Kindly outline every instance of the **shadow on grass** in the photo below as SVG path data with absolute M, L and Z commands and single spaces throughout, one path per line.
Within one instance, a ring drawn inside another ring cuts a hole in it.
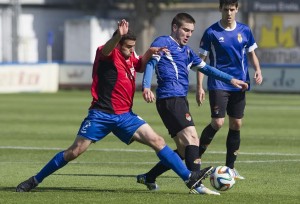
M 117 189 L 101 189 L 86 187 L 36 187 L 38 188 L 32 190 L 30 193 L 39 192 L 50 192 L 54 191 L 73 192 L 108 192 L 115 193 L 113 192 L 124 193 L 132 193 L 136 192 L 141 193 L 153 193 L 153 191 L 146 190 L 128 189 L 119 188 Z M 51 175 L 60 176 L 70 176 L 89 177 L 108 177 L 129 178 L 136 178 L 136 175 L 106 174 L 58 174 L 56 173 Z M 0 187 L 0 191 L 14 192 L 16 191 L 16 187 Z M 179 179 L 179 177 L 173 176 L 160 176 L 166 179 Z M 172 192 L 168 192 L 168 194 L 173 194 L 173 193 Z M 155 193 L 159 193 L 159 191 L 155 191 Z M 173 192 L 175 193 L 174 194 L 178 194 L 178 193 Z
M 120 188 L 116 189 L 102 189 L 86 187 L 38 187 L 29 192 L 16 192 L 16 188 L 14 187 L 0 187 L 0 192 L 14 192 L 19 194 L 34 193 L 42 193 L 61 192 L 69 193 L 76 192 L 85 192 L 104 193 L 126 193 L 130 194 L 141 193 L 149 194 L 147 193 L 164 194 L 179 194 L 178 192 L 154 191 L 145 190 L 129 189 L 124 189 Z M 182 193 L 186 194 L 186 191 Z
M 121 177 L 128 178 L 136 178 L 137 175 L 128 175 L 112 174 L 55 174 L 57 173 L 53 174 L 53 175 L 58 176 L 77 176 L 82 177 L 80 176 L 85 177 L 116 177 L 123 178 Z M 175 178 L 180 179 L 179 177 L 173 176 L 163 176 L 165 175 L 161 176 L 161 178 L 173 178 L 171 179 Z
M 34 189 L 28 193 L 44 192 L 60 191 L 67 192 L 112 192 L 112 193 L 116 192 L 131 193 L 138 190 L 114 189 L 116 190 L 110 189 L 100 189 L 85 187 L 36 187 L 38 188 Z M 14 187 L 0 187 L 0 191 L 6 191 L 15 192 L 16 188 Z M 21 192 L 23 193 L 27 193 L 28 192 Z M 141 192 L 144 192 L 142 189 Z

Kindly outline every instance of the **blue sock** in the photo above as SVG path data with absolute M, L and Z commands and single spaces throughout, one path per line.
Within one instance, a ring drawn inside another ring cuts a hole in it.
M 67 164 L 68 162 L 64 160 L 63 153 L 64 155 L 64 151 L 57 153 L 42 169 L 35 177 L 35 179 L 39 182 L 37 183 L 41 183 L 43 180 L 45 178 L 57 170 L 61 168 Z
M 170 168 L 185 181 L 189 179 L 190 173 L 191 173 L 183 163 L 179 156 L 170 148 L 167 145 L 157 153 L 157 155 L 160 159 L 162 163 Z

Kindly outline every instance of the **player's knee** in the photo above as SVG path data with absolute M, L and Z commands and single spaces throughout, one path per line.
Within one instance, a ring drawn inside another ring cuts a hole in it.
M 211 124 L 214 129 L 217 130 L 221 129 L 224 124 L 224 119 L 215 119 L 217 120 L 213 120 Z
M 152 147 L 156 150 L 160 150 L 161 149 L 166 145 L 165 141 L 162 136 L 156 135 L 158 136 L 153 137 L 151 140 Z
M 230 124 L 228 125 L 230 125 L 230 129 L 235 130 L 240 130 L 242 126 L 242 120 L 241 119 L 237 119 L 235 120 L 230 120 Z
M 192 145 L 199 146 L 199 139 L 197 135 L 190 135 L 186 137 L 186 141 L 184 142 L 184 146 Z
M 158 136 L 155 138 L 155 143 L 158 145 L 164 146 L 165 144 L 165 140 L 162 138 L 164 137 Z
M 81 154 L 79 150 L 77 149 L 69 149 L 65 151 L 64 154 L 64 159 L 69 162 L 70 161 L 74 160 L 75 159 Z

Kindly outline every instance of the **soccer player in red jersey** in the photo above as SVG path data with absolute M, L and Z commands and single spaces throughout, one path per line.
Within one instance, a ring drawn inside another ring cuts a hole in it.
M 133 99 L 135 90 L 135 84 L 136 72 L 143 72 L 145 65 L 152 55 L 167 51 L 164 47 L 160 48 L 154 47 L 149 48 L 143 57 L 138 56 L 134 50 L 136 39 L 135 35 L 128 29 L 129 23 L 124 19 L 118 23 L 118 28 L 111 39 L 105 45 L 101 46 L 97 49 L 96 55 L 93 67 L 91 92 L 93 99 L 87 116 L 83 121 L 80 127 L 75 140 L 69 148 L 56 154 L 37 174 L 22 182 L 16 188 L 16 192 L 28 192 L 33 189 L 42 182 L 45 178 L 64 166 L 69 162 L 75 159 L 80 155 L 87 150 L 91 143 L 99 141 L 112 132 L 116 136 L 123 142 L 129 145 L 132 141 L 137 141 L 150 147 L 154 150 L 161 161 L 167 166 L 176 172 L 191 190 L 200 182 L 211 173 L 212 167 L 205 168 L 200 171 L 189 171 L 175 152 L 167 146 L 163 138 L 156 133 L 146 122 L 137 115 L 132 112 Z

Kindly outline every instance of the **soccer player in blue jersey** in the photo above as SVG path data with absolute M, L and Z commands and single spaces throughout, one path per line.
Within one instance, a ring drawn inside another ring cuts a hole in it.
M 238 12 L 238 0 L 220 0 L 219 5 L 219 9 L 222 15 L 221 20 L 210 26 L 204 33 L 200 43 L 200 55 L 203 60 L 210 59 L 210 65 L 237 78 L 250 84 L 250 80 L 248 70 L 248 56 L 252 64 L 255 71 L 254 76 L 255 83 L 259 85 L 263 80 L 262 73 L 260 68 L 259 61 L 255 53 L 257 46 L 251 31 L 249 27 L 235 20 L 236 13 Z M 226 112 L 229 118 L 229 129 L 226 142 L 227 152 L 225 165 L 233 169 L 236 179 L 245 179 L 238 172 L 234 166 L 240 146 L 240 131 L 242 124 L 242 120 L 246 103 L 245 94 L 235 87 L 227 83 L 217 80 L 209 76 L 207 84 L 207 88 L 209 92 L 209 97 L 211 113 L 211 122 L 204 129 L 201 134 L 199 152 L 201 157 L 213 139 L 218 130 L 223 126 Z M 199 73 L 197 83 L 197 89 L 196 100 L 200 106 L 206 96 L 202 87 L 203 78 L 203 74 Z
M 147 145 L 153 149 L 161 161 L 167 166 L 176 172 L 186 184 L 191 192 L 200 181 L 211 174 L 212 166 L 202 170 L 191 171 L 183 164 L 179 156 L 170 149 L 165 143 L 164 139 L 160 136 L 141 118 L 132 112 L 133 98 L 134 97 L 136 72 L 143 72 L 144 64 L 148 61 L 152 54 L 156 54 L 160 51 L 166 51 L 166 48 L 150 47 L 143 57 L 136 54 L 134 50 L 136 39 L 135 35 L 128 29 L 128 22 L 124 19 L 118 23 L 118 28 L 112 37 L 105 45 L 98 47 L 93 67 L 91 94 L 93 98 L 87 116 L 83 121 L 73 144 L 67 149 L 56 154 L 37 174 L 22 182 L 16 188 L 16 192 L 29 192 L 40 184 L 44 179 L 76 158 L 87 150 L 90 144 L 101 140 L 111 132 L 123 142 L 128 145 L 135 141 Z
M 220 71 L 206 64 L 187 44 L 189 39 L 192 35 L 195 25 L 195 21 L 193 17 L 186 13 L 179 13 L 174 18 L 171 24 L 171 35 L 165 36 L 161 36 L 155 39 L 151 46 L 165 47 L 170 51 L 159 55 L 153 55 L 152 59 L 148 62 L 144 75 L 143 84 L 143 96 L 146 102 L 155 102 L 155 97 L 151 89 L 151 80 L 154 68 L 157 75 L 157 80 L 158 86 L 156 90 L 156 107 L 161 118 L 169 133 L 176 143 L 177 149 L 176 151 L 185 162 L 188 169 L 193 171 L 200 169 L 199 148 L 199 139 L 196 130 L 189 108 L 187 97 L 189 85 L 188 75 L 190 69 L 202 71 L 206 74 L 211 75 L 225 82 L 233 85 L 238 88 L 249 88 L 245 82 L 235 79 L 231 76 Z M 146 185 L 149 190 L 158 190 L 158 185 L 154 182 L 158 176 L 169 169 L 160 161 L 156 166 L 147 173 L 143 174 L 137 176 L 137 182 Z M 210 194 L 219 195 L 219 193 L 210 190 L 200 183 L 191 193 L 200 194 Z

